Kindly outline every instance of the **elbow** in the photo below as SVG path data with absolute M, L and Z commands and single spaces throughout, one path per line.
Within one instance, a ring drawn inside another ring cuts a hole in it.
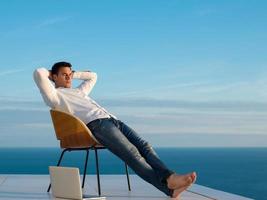
M 34 69 L 33 76 L 36 81 L 36 79 L 40 79 L 42 76 L 42 75 L 47 74 L 48 74 L 48 70 L 44 68 L 39 68 L 35 70 Z
M 88 78 L 87 76 L 86 80 L 89 80 L 94 83 L 97 81 L 97 73 L 91 71 L 89 72 L 88 73 Z
M 39 73 L 39 69 L 35 69 L 33 73 L 33 76 L 34 78 L 39 76 L 40 72 Z
M 45 68 L 38 68 L 34 70 L 34 73 L 40 73 L 38 74 L 46 73 L 49 71 Z
M 33 73 L 33 78 L 36 83 L 38 83 L 41 78 L 41 74 L 39 70 L 40 69 L 36 69 Z

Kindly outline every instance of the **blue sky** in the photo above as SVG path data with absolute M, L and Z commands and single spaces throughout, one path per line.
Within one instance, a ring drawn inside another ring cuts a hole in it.
M 32 79 L 32 71 L 39 66 L 50 68 L 53 63 L 63 60 L 71 62 L 75 70 L 91 70 L 98 73 L 98 81 L 91 96 L 107 109 L 131 126 L 156 146 L 267 146 L 267 37 L 267 1 L 230 1 L 166 0 L 104 1 L 27 1 L 0 1 L 0 15 L 1 19 L 0 34 L 0 82 L 1 86 L 0 91 L 0 146 L 6 147 L 19 146 L 57 146 L 47 108 L 43 105 L 41 97 Z

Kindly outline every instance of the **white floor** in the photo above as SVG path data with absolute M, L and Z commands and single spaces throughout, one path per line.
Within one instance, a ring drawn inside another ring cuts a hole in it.
M 130 176 L 131 186 L 132 190 L 130 193 L 128 190 L 127 183 L 125 175 L 101 175 L 101 188 L 103 196 L 107 197 L 107 200 L 129 200 L 127 199 L 136 200 L 165 200 L 170 199 L 158 190 L 151 185 L 145 182 L 137 176 L 133 175 Z M 49 181 L 49 175 L 0 175 L 0 200 L 18 200 L 27 199 L 31 200 L 44 199 L 44 200 L 53 199 L 51 193 L 47 193 L 46 191 Z M 226 200 L 250 200 L 247 198 L 209 188 L 195 184 L 181 195 L 181 200 L 209 200 L 213 199 Z M 87 175 L 86 180 L 86 184 L 84 190 L 84 194 L 93 195 L 97 196 L 97 192 L 96 175 Z

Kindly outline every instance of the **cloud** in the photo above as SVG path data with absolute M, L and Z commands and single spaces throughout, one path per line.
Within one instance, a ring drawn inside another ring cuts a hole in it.
M 129 112 L 134 112 L 135 109 L 139 111 L 148 108 L 159 109 L 162 111 L 163 108 L 166 111 L 170 109 L 173 109 L 175 115 L 175 110 L 180 109 L 197 112 L 234 112 L 251 113 L 255 112 L 258 113 L 262 113 L 267 112 L 267 102 L 261 101 L 251 101 L 247 100 L 239 101 L 212 100 L 207 101 L 199 100 L 178 100 L 166 99 L 144 98 L 122 98 L 100 98 L 96 100 L 100 105 L 108 109 Z M 11 97 L 5 96 L 0 96 L 0 110 L 15 110 L 28 111 L 48 111 L 49 109 L 41 99 L 39 100 L 28 99 L 20 96 L 15 96 Z
M 26 70 L 24 69 L 16 69 L 14 70 L 10 70 L 2 71 L 0 72 L 0 76 L 8 75 L 13 74 L 15 74 Z
M 133 91 L 119 93 L 115 93 L 118 95 L 132 97 L 137 96 L 135 95 L 143 96 L 147 94 L 152 92 L 157 94 L 164 93 L 164 91 L 172 89 L 172 90 L 184 88 L 195 88 L 203 86 L 206 86 L 210 83 L 206 82 L 190 82 L 186 83 L 181 83 L 175 84 L 165 85 L 158 87 L 153 88 L 141 89 Z
M 30 32 L 35 31 L 36 28 L 38 32 L 39 31 L 38 29 L 47 27 L 59 24 L 67 21 L 71 19 L 73 17 L 69 16 L 64 16 L 66 17 L 57 17 L 46 19 L 36 24 L 31 24 L 27 23 L 22 26 L 19 26 L 13 29 L 7 30 L 0 32 L 0 36 L 3 38 L 15 38 L 23 36 L 24 38 L 24 35 L 29 33 Z
M 267 135 L 250 135 L 228 134 L 178 134 L 174 135 L 174 134 L 163 133 L 161 134 L 155 134 L 152 136 L 148 134 L 142 134 L 142 136 L 154 146 L 169 147 L 267 147 Z
M 167 134 L 175 136 L 196 134 L 193 138 L 197 138 L 197 135 L 205 134 L 210 135 L 216 139 L 215 135 L 220 134 L 222 135 L 233 134 L 242 136 L 247 134 L 253 137 L 255 134 L 262 135 L 267 135 L 267 111 L 267 104 L 251 102 L 198 102 L 149 99 L 115 99 L 111 100 L 105 99 L 103 102 L 105 108 L 139 133 L 146 134 L 151 137 L 156 134 Z M 2 139 L 11 134 L 12 136 L 17 135 L 17 139 L 26 143 L 26 138 L 35 137 L 38 135 L 47 139 L 41 142 L 44 145 L 50 145 L 50 141 L 54 139 L 54 130 L 48 110 L 41 101 L 18 101 L 20 100 L 8 101 L 0 100 L 2 108 L 9 105 L 10 109 L 1 109 L 0 124 L 0 132 Z M 206 145 L 211 141 L 207 135 L 206 140 Z M 13 144 L 11 138 L 9 145 Z M 195 141 L 194 144 L 197 145 L 199 141 Z M 40 109 L 44 106 L 45 110 Z
M 19 126 L 17 127 L 24 128 L 29 128 L 33 129 L 32 128 L 36 129 L 43 128 L 51 128 L 52 126 L 52 124 L 50 123 L 27 123 L 23 124 L 18 124 Z
M 237 81 L 215 80 L 211 81 L 195 82 L 191 82 L 175 84 L 171 84 L 159 86 L 155 85 L 150 88 L 143 89 L 143 88 L 131 90 L 124 92 L 114 92 L 114 89 L 110 94 L 106 92 L 106 96 L 114 96 L 115 93 L 117 96 L 130 98 L 141 97 L 159 98 L 172 99 L 180 99 L 189 100 L 196 99 L 200 101 L 251 101 L 249 102 L 258 101 L 267 102 L 267 92 L 266 94 L 267 86 L 267 79 L 257 79 L 255 80 Z
M 267 114 L 265 113 L 250 113 L 246 114 L 240 113 L 229 113 L 215 112 L 217 113 L 207 112 L 202 113 L 196 112 L 187 112 L 183 110 L 175 110 L 176 114 L 168 114 L 168 112 L 162 113 L 165 109 L 160 109 L 158 113 L 156 112 L 150 112 L 146 108 L 143 112 L 135 113 L 119 115 L 117 117 L 128 123 L 139 132 L 143 133 L 152 134 L 161 133 L 184 134 L 199 134 L 203 133 L 210 134 L 250 134 L 252 135 L 257 134 L 261 134 L 266 135 L 267 131 L 267 124 L 266 126 Z
M 0 96 L 0 111 L 14 111 L 12 112 L 20 111 L 24 111 L 28 112 L 33 111 L 40 111 L 44 112 L 45 111 L 47 112 L 49 109 L 44 103 L 40 101 L 36 101 L 29 99 L 24 99 L 24 97 L 18 96 L 9 97 L 5 96 Z
M 36 24 L 36 28 L 43 28 L 45 27 L 54 25 L 65 22 L 66 21 L 67 21 L 73 17 L 67 16 L 63 17 L 58 17 L 47 19 L 41 22 L 37 25 Z
M 116 107 L 138 107 L 142 108 L 146 107 L 155 108 L 173 108 L 192 109 L 197 110 L 199 109 L 204 110 L 202 109 L 212 110 L 212 109 L 216 111 L 218 110 L 231 111 L 245 111 L 249 112 L 253 111 L 258 112 L 266 112 L 267 110 L 267 103 L 263 102 L 241 101 L 200 101 L 194 100 L 196 101 L 176 100 L 161 99 L 143 98 L 136 98 L 138 99 L 128 98 L 123 99 L 119 98 L 121 99 L 99 99 L 99 102 L 102 102 L 105 106 Z

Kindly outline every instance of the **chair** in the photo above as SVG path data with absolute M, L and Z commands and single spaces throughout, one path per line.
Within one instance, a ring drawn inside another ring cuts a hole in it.
M 84 184 L 85 180 L 87 167 L 89 152 L 89 150 L 95 150 L 96 167 L 97 177 L 98 189 L 98 193 L 100 197 L 101 191 L 99 171 L 98 156 L 97 150 L 106 149 L 106 148 L 98 142 L 89 129 L 81 120 L 74 116 L 65 112 L 60 111 L 52 109 L 51 108 L 50 112 L 53 124 L 57 139 L 60 141 L 60 147 L 63 149 L 57 164 L 59 166 L 66 151 L 70 152 L 71 151 L 86 151 L 86 155 L 84 167 L 83 179 L 82 184 L 82 188 L 84 188 Z M 128 190 L 131 191 L 128 169 L 127 165 L 125 162 L 126 177 L 127 175 Z M 46 191 L 49 192 L 51 187 L 51 183 Z

